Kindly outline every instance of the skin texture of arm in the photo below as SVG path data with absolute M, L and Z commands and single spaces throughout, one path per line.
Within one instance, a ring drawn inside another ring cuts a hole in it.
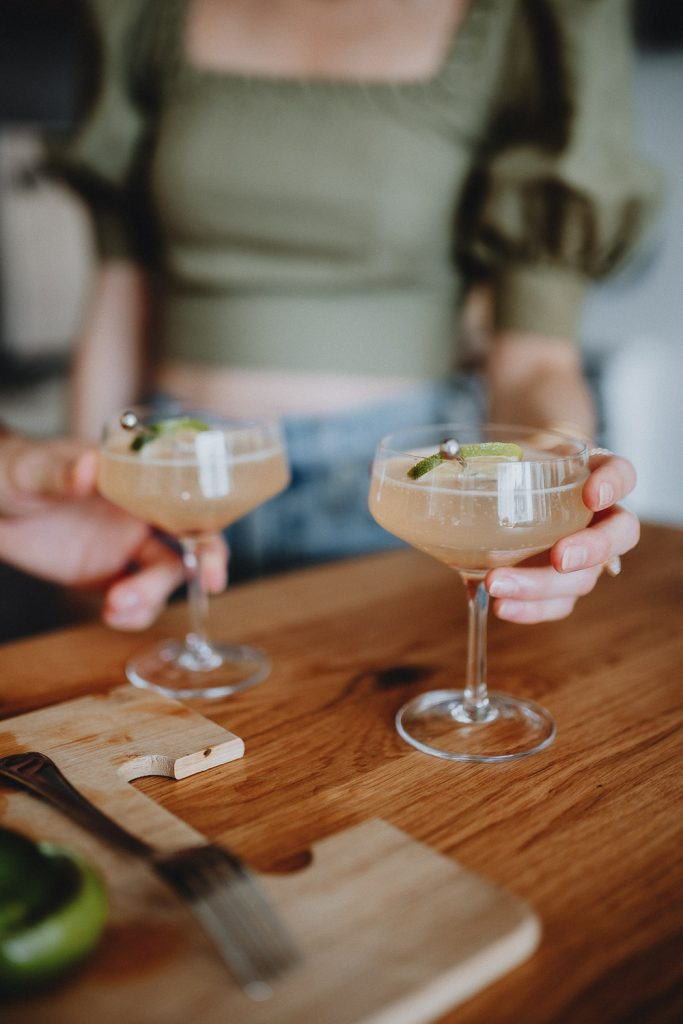
M 70 403 L 70 431 L 73 436 L 92 441 L 98 441 L 104 422 L 116 411 L 141 399 L 146 379 L 150 298 L 149 284 L 145 271 L 134 263 L 113 261 L 102 263 L 96 271 L 81 337 L 77 346 L 72 375 Z
M 505 331 L 499 333 L 493 343 L 488 362 L 488 379 L 490 400 L 489 415 L 491 422 L 536 425 L 542 426 L 554 423 L 572 423 L 582 434 L 592 437 L 595 432 L 595 415 L 591 396 L 582 371 L 579 351 L 572 339 L 550 338 L 521 332 Z
M 612 455 L 594 455 L 589 462 L 591 472 L 583 491 L 584 504 L 595 514 L 588 528 L 557 542 L 548 554 L 535 560 L 533 565 L 494 570 L 487 577 L 487 588 L 494 598 L 493 611 L 500 618 L 522 623 L 532 623 L 565 617 L 571 612 L 577 599 L 592 590 L 601 574 L 604 563 L 616 555 L 622 555 L 637 544 L 640 530 L 637 516 L 616 504 L 628 495 L 635 485 L 635 470 L 629 461 Z M 573 424 L 581 435 L 593 437 L 595 428 L 595 417 L 591 398 L 581 368 L 579 351 L 570 339 L 551 339 L 515 332 L 503 332 L 495 339 L 488 365 L 490 402 L 489 415 L 493 421 L 546 426 L 559 422 Z

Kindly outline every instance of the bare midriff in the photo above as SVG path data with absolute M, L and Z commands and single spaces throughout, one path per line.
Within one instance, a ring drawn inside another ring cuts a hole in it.
M 173 360 L 162 363 L 156 376 L 157 387 L 164 393 L 181 396 L 192 404 L 224 414 L 248 417 L 270 415 L 274 416 L 311 415 L 343 411 L 374 404 L 409 391 L 422 383 L 418 378 L 407 376 L 378 377 L 360 374 L 344 374 L 294 370 L 276 370 L 198 365 Z

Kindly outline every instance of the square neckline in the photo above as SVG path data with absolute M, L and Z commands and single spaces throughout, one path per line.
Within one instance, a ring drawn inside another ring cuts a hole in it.
M 416 90 L 422 91 L 438 85 L 446 78 L 469 37 L 477 39 L 476 27 L 482 15 L 491 5 L 491 0 L 471 0 L 467 11 L 452 33 L 445 53 L 434 73 L 420 78 L 398 79 L 377 79 L 336 75 L 330 76 L 314 75 L 310 76 L 276 73 L 242 71 L 238 69 L 223 69 L 199 63 L 188 53 L 188 30 L 191 0 L 176 0 L 176 9 L 173 29 L 173 47 L 176 65 L 180 72 L 189 78 L 227 84 L 243 83 L 252 86 L 324 90 L 377 91 L 394 92 Z

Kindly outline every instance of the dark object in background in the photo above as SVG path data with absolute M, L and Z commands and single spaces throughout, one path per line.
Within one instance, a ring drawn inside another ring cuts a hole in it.
M 633 28 L 635 41 L 638 48 L 644 50 L 669 51 L 683 48 L 683 3 L 679 0 L 633 0 Z
M 5 564 L 0 564 L 0 644 L 38 634 L 74 623 L 74 616 L 64 591 L 57 586 L 29 576 Z
M 35 126 L 41 130 L 69 125 L 73 122 L 85 85 L 82 79 L 82 48 L 87 27 L 81 3 L 76 0 L 3 0 L 0 4 L 0 129 L 19 126 Z

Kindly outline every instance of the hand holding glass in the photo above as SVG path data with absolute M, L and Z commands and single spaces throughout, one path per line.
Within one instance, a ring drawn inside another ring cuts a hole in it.
M 278 424 L 225 418 L 175 405 L 170 419 L 168 409 L 161 415 L 150 409 L 138 408 L 116 415 L 105 428 L 99 454 L 98 489 L 107 499 L 144 521 L 179 540 L 187 576 L 190 630 L 183 640 L 168 640 L 143 652 L 126 666 L 126 675 L 134 685 L 151 688 L 174 697 L 220 697 L 262 681 L 271 668 L 264 652 L 246 646 L 211 643 L 206 634 L 208 599 L 201 580 L 201 553 L 205 540 L 284 489 L 290 479 Z
M 452 424 L 440 424 L 400 431 L 381 440 L 374 459 L 369 508 L 380 526 L 459 572 L 467 589 L 469 612 L 467 676 L 465 688 L 425 693 L 406 704 L 397 714 L 397 730 L 406 741 L 426 753 L 448 759 L 480 762 L 513 760 L 546 748 L 554 739 L 555 725 L 548 711 L 533 702 L 499 692 L 489 693 L 486 680 L 486 631 L 488 595 L 484 581 L 489 569 L 516 564 L 551 547 L 557 540 L 585 527 L 592 515 L 582 500 L 582 489 L 588 475 L 588 452 L 583 442 L 553 431 L 486 425 L 476 429 Z M 414 480 L 408 473 L 422 459 L 435 453 L 446 439 L 456 439 L 461 445 L 514 444 L 521 447 L 521 458 L 472 457 L 464 464 L 448 457 Z

